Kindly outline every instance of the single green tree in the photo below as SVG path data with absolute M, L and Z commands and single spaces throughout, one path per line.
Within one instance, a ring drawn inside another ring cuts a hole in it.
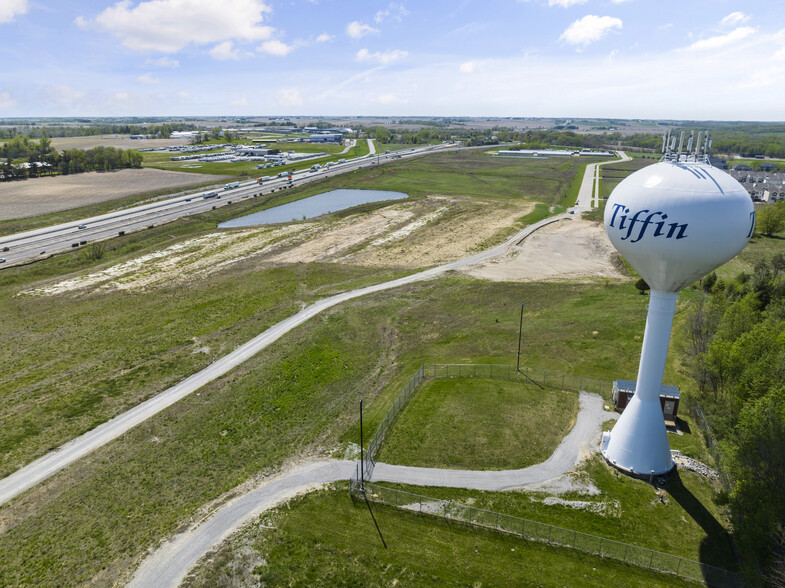
M 640 278 L 635 284 L 635 288 L 638 290 L 641 295 L 644 295 L 646 291 L 650 289 L 650 288 L 646 281 L 642 278 Z

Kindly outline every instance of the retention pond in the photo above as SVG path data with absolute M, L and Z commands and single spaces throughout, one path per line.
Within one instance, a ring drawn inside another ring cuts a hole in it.
M 217 225 L 221 228 L 234 228 L 287 222 L 312 218 L 331 212 L 336 212 L 364 204 L 383 201 L 404 199 L 409 196 L 405 193 L 390 191 L 349 189 L 339 189 L 313 196 L 233 219 Z

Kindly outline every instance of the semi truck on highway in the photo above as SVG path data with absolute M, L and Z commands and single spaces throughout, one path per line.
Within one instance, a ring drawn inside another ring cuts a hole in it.
M 206 199 L 214 198 L 218 196 L 218 192 L 217 191 L 214 191 L 204 194 L 203 198 Z
M 225 190 L 236 188 L 240 186 L 240 182 L 238 181 L 234 181 L 236 182 L 231 182 L 226 184 L 224 187 Z
M 262 176 L 264 177 L 259 177 L 257 180 L 257 182 L 261 184 L 262 183 L 270 180 L 271 178 L 271 176 Z

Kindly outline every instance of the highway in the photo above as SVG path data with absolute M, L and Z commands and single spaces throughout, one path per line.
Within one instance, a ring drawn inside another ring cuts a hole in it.
M 290 180 L 288 176 L 280 177 L 275 176 L 261 184 L 254 180 L 247 181 L 232 189 L 214 189 L 160 201 L 102 215 L 17 234 L 0 237 L 0 258 L 6 260 L 0 264 L 0 269 L 25 263 L 115 237 L 150 228 L 185 217 L 264 195 L 399 158 L 406 159 L 437 150 L 454 149 L 453 145 L 443 144 L 431 145 L 383 154 L 376 154 L 373 142 L 369 140 L 370 154 L 314 171 L 307 169 L 293 173 Z M 259 170 L 261 176 L 265 170 Z

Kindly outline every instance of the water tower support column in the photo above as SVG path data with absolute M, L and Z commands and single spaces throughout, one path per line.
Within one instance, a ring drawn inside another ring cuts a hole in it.
M 677 297 L 677 293 L 652 290 L 649 305 L 635 394 L 611 432 L 603 435 L 602 452 L 606 459 L 618 468 L 629 472 L 648 476 L 653 471 L 656 476 L 670 471 L 673 466 L 660 400 L 660 395 Z

